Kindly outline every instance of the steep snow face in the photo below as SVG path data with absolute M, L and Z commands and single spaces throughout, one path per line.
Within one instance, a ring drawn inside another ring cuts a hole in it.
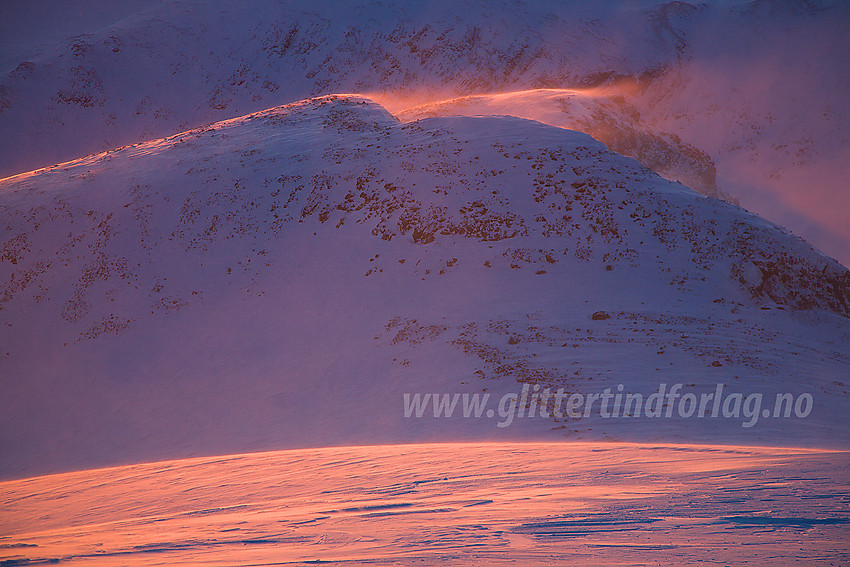
M 516 118 L 435 117 L 402 124 L 378 105 L 356 96 L 330 96 L 307 100 L 21 175 L 0 181 L 0 345 L 2 474 L 29 474 L 102 464 L 272 448 L 430 440 L 591 438 L 831 445 L 847 444 L 846 383 L 850 353 L 848 270 L 789 233 L 738 208 L 661 178 L 634 160 L 612 153 L 589 135 Z M 587 393 L 610 387 L 651 395 L 662 382 L 713 393 L 718 382 L 741 393 L 810 393 L 815 407 L 805 419 L 767 419 L 745 428 L 740 419 L 556 418 L 515 419 L 509 427 L 498 428 L 494 419 L 405 418 L 402 403 L 404 393 L 490 393 L 495 402 L 526 384 Z
M 536 89 L 503 94 L 468 96 L 426 104 L 407 109 L 397 114 L 398 118 L 408 121 L 430 116 L 462 115 L 468 116 L 507 115 L 536 120 L 544 123 L 587 133 L 606 144 L 612 151 L 635 158 L 647 167 L 668 178 L 679 181 L 701 193 L 716 197 L 722 196 L 717 186 L 715 165 L 709 156 L 695 147 L 685 143 L 676 135 L 657 131 L 642 122 L 639 111 L 621 95 L 607 95 L 589 90 L 581 91 L 558 89 Z

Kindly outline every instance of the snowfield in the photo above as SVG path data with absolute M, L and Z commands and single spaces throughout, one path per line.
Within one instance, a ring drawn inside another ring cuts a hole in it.
M 687 565 L 837 565 L 850 561 L 846 544 L 848 533 L 846 452 L 717 446 L 604 443 L 499 443 L 329 448 L 190 459 L 73 473 L 0 483 L 0 529 L 5 535 L 0 553 L 7 565 L 304 565 L 318 563 L 365 565 L 564 565 L 614 566 L 640 564 Z

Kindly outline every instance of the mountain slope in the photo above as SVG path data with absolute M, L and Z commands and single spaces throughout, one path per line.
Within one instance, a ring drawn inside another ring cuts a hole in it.
M 848 271 L 791 234 L 744 211 L 661 178 L 633 160 L 615 154 L 585 134 L 514 118 L 431 118 L 404 124 L 365 98 L 328 95 L 1 180 L 0 301 L 2 474 L 15 475 L 198 454 L 218 454 L 268 448 L 453 439 L 632 439 L 790 444 L 846 445 L 846 377 L 849 366 Z M 492 403 L 527 384 L 587 393 L 623 384 L 626 392 L 653 393 L 662 382 L 709 393 L 720 382 L 740 393 L 764 392 L 766 409 L 776 392 L 811 393 L 815 409 L 804 419 L 764 419 L 747 428 L 739 418 L 517 418 L 507 427 L 496 427 L 497 419 L 404 417 L 403 393 L 491 393 Z

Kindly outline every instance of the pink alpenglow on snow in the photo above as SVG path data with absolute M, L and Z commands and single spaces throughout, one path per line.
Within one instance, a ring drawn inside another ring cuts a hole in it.
M 0 40 L 0 564 L 259 565 L 323 562 L 380 565 L 848 564 L 847 464 L 850 445 L 850 274 L 847 27 L 850 4 L 829 0 L 804 2 L 448 2 L 198 0 L 59 3 L 37 0 L 2 7 Z

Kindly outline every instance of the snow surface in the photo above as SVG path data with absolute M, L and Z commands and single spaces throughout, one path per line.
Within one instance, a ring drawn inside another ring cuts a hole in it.
M 73 473 L 0 483 L 0 534 L 0 560 L 9 565 L 57 563 L 61 565 L 301 565 L 317 563 L 364 565 L 592 565 L 839 565 L 848 563 L 847 453 L 805 450 L 706 446 L 558 443 L 460 444 L 315 449 L 191 459 Z

